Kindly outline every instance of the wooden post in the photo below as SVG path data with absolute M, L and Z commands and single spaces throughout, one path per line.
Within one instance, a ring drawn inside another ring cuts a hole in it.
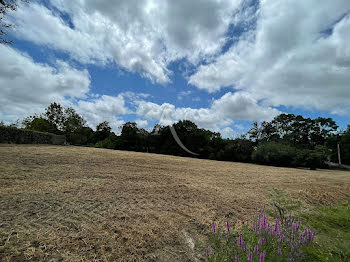
M 340 145 L 338 142 L 337 146 L 338 152 L 338 156 L 339 168 L 341 165 L 341 158 L 340 149 Z

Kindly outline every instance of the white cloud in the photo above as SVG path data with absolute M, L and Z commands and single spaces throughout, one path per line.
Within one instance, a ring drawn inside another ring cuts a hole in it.
M 212 106 L 212 110 L 218 113 L 222 116 L 235 119 L 256 121 L 261 120 L 270 120 L 274 117 L 280 113 L 280 111 L 276 109 L 269 107 L 264 107 L 259 105 L 258 103 L 250 94 L 242 92 L 236 92 L 234 93 L 228 92 L 219 99 L 214 101 Z
M 123 96 L 119 95 L 115 97 L 111 96 L 103 95 L 101 97 L 88 101 L 82 101 L 84 100 L 79 101 L 75 107 L 78 113 L 82 115 L 87 121 L 89 126 L 94 129 L 100 123 L 104 121 L 108 121 L 114 132 L 118 132 L 118 128 L 125 122 L 120 119 L 120 115 L 128 114 L 130 111 L 125 105 L 125 101 Z
M 257 14 L 257 26 L 240 37 L 239 41 L 235 44 L 224 54 L 220 56 L 212 63 L 199 67 L 197 72 L 190 77 L 189 83 L 210 92 L 214 92 L 224 87 L 232 87 L 236 89 L 243 90 L 255 99 L 263 99 L 265 105 L 280 106 L 278 105 L 312 108 L 338 113 L 350 113 L 350 50 L 349 46 L 350 36 L 350 18 L 349 14 L 338 21 L 344 14 L 350 10 L 350 2 L 345 0 L 333 1 L 304 1 L 300 0 L 288 1 L 265 0 L 259 2 L 260 8 Z M 235 22 L 240 23 L 248 17 L 238 13 Z M 323 33 L 334 26 L 331 35 Z
M 0 65 L 0 113 L 1 119 L 8 123 L 13 121 L 18 118 L 22 118 L 31 114 L 40 112 L 53 101 L 66 105 L 70 105 L 72 100 L 79 98 L 84 98 L 89 89 L 90 83 L 90 74 L 85 70 L 79 70 L 72 67 L 66 63 L 61 61 L 56 61 L 55 68 L 46 64 L 35 63 L 27 54 L 20 52 L 8 46 L 0 45 L 0 51 L 2 58 Z
M 228 129 L 234 123 L 233 119 L 256 120 L 270 120 L 281 112 L 271 107 L 266 107 L 259 105 L 257 101 L 252 98 L 246 93 L 237 92 L 233 93 L 229 92 L 217 100 L 214 100 L 211 106 L 212 107 L 195 109 L 191 108 L 177 108 L 173 105 L 168 103 L 164 103 L 161 105 L 145 101 L 139 101 L 136 113 L 140 116 L 150 119 L 157 120 L 165 126 L 180 120 L 190 120 L 196 123 L 200 127 L 209 129 L 215 131 L 225 132 L 227 134 L 233 135 L 235 134 Z
M 181 100 L 185 97 L 190 96 L 192 93 L 193 92 L 189 90 L 187 91 L 182 91 L 177 95 L 177 99 L 180 100 Z
M 171 73 L 167 68 L 170 63 L 178 59 L 185 58 L 195 64 L 204 59 L 209 59 L 221 49 L 226 39 L 225 34 L 232 20 L 232 13 L 239 8 L 241 0 L 191 0 L 168 1 L 142 0 L 102 0 L 98 1 L 92 0 L 77 1 L 65 0 L 50 0 L 51 4 L 60 11 L 53 11 L 38 3 L 24 4 L 13 15 L 13 21 L 16 25 L 16 33 L 18 37 L 69 53 L 71 57 L 83 63 L 95 63 L 103 65 L 110 62 L 114 62 L 129 71 L 138 73 L 145 77 L 162 84 L 169 82 Z M 70 16 L 72 26 L 59 17 L 61 11 Z
M 136 121 L 135 121 L 138 127 L 141 128 L 147 128 L 148 124 L 148 121 L 146 120 L 140 119 L 136 119 Z
M 114 131 L 118 132 L 118 127 L 125 122 L 119 116 L 131 112 L 125 105 L 124 95 L 131 97 L 132 93 L 125 93 L 115 97 L 104 95 L 89 94 L 90 90 L 90 76 L 87 70 L 79 70 L 72 67 L 68 64 L 59 60 L 55 62 L 55 67 L 45 64 L 36 63 L 30 56 L 8 46 L 0 45 L 0 52 L 2 55 L 2 63 L 0 63 L 0 119 L 6 123 L 11 123 L 17 119 L 22 119 L 30 115 L 43 112 L 46 107 L 52 102 L 56 102 L 64 106 L 74 107 L 87 121 L 90 127 L 95 128 L 98 123 L 105 121 L 109 121 Z M 146 98 L 146 94 L 133 95 L 138 98 Z

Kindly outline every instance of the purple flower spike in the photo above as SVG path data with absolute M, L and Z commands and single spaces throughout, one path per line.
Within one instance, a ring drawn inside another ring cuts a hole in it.
M 228 221 L 226 223 L 226 227 L 228 233 L 230 230 L 230 225 Z
M 244 247 L 243 251 L 244 250 L 245 253 L 247 251 L 247 247 Z
M 239 262 L 239 256 L 237 254 L 235 257 L 235 262 Z
M 214 222 L 212 226 L 213 232 L 214 233 L 216 233 L 216 224 Z
M 253 258 L 253 255 L 251 251 L 248 255 L 248 261 L 251 262 L 252 262 Z
M 266 217 L 264 214 L 263 218 L 263 222 L 262 227 L 265 228 L 266 228 Z
M 265 252 L 262 252 L 260 255 L 260 262 L 264 262 L 265 256 Z
M 206 248 L 206 256 L 210 257 L 208 256 L 210 256 L 210 252 L 209 248 Z
M 240 235 L 237 242 L 237 246 L 240 248 L 241 248 L 243 240 L 242 241 L 242 236 Z
M 295 261 L 294 258 L 289 258 L 291 259 L 288 261 L 293 262 Z
M 280 242 L 283 242 L 283 236 L 284 235 L 280 234 L 280 239 L 279 237 Z
M 260 238 L 259 244 L 262 245 L 264 244 L 264 238 Z
M 279 227 L 279 223 L 280 223 L 279 219 L 277 218 L 275 223 L 275 227 L 274 231 L 278 233 L 280 231 Z
M 278 252 L 277 250 L 278 255 L 280 255 L 281 257 L 282 251 L 281 253 L 281 248 L 278 248 Z
M 257 255 L 258 251 L 258 247 L 257 244 L 254 248 L 254 253 L 256 253 Z

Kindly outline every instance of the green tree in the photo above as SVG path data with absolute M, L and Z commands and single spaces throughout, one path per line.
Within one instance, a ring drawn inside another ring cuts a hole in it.
M 64 119 L 63 124 L 63 129 L 65 133 L 71 133 L 76 131 L 79 129 L 83 128 L 86 124 L 86 120 L 76 112 L 73 108 L 69 107 L 64 110 L 64 114 L 63 119 Z
M 105 121 L 96 126 L 96 128 L 95 137 L 96 141 L 102 141 L 106 139 L 110 134 L 112 129 L 111 128 L 109 125 L 109 122 Z
M 263 121 L 260 126 L 256 121 L 248 134 L 249 138 L 257 143 L 266 142 L 275 142 L 289 144 L 295 146 L 295 147 L 312 149 L 317 145 L 323 145 L 332 134 L 335 133 L 338 127 L 333 119 L 329 118 L 322 118 L 320 117 L 316 119 L 305 118 L 299 115 L 289 114 L 281 114 L 269 122 Z
M 43 132 L 53 133 L 57 133 L 58 130 L 57 130 L 56 126 L 52 125 L 49 121 L 41 116 L 39 116 L 33 115 L 35 116 L 30 116 L 24 119 L 22 123 L 25 129 L 33 130 Z
M 55 102 L 53 103 L 51 103 L 46 109 L 44 115 L 47 119 L 51 125 L 55 126 L 57 130 L 63 132 L 64 130 L 65 115 L 64 114 L 64 108 L 60 105 Z

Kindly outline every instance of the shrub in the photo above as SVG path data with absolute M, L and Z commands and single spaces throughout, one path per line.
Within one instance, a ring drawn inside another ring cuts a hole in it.
M 272 165 L 277 166 L 287 166 L 285 167 L 295 166 L 295 161 L 297 153 L 297 149 L 291 146 L 274 142 L 259 145 L 252 155 L 252 160 L 260 164 Z
M 326 162 L 329 156 L 330 156 L 330 152 L 328 148 L 327 147 L 318 145 L 319 146 L 316 146 L 314 150 L 298 150 L 297 153 L 295 160 L 295 164 L 296 166 L 300 166 L 307 167 L 311 169 L 321 168 L 325 168 L 326 167 L 325 160 Z

